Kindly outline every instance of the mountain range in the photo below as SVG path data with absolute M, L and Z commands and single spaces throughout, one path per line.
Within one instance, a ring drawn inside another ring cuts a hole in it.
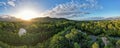
M 120 17 L 118 16 L 114 17 L 106 17 L 108 18 L 102 17 L 91 17 L 83 19 L 81 20 L 120 20 Z M 0 21 L 17 21 L 22 20 L 9 15 L 0 15 Z M 61 19 L 66 20 L 68 19 L 62 18 L 52 18 L 55 19 L 59 19 L 60 20 Z M 40 19 L 47 19 L 45 18 L 50 19 L 50 17 L 49 17 L 43 17 Z M 34 20 L 38 19 L 37 20 L 40 18 L 36 18 Z

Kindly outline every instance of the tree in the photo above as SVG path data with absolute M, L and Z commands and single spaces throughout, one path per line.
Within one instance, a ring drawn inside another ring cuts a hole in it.
M 116 48 L 119 48 L 120 46 L 120 41 L 119 39 L 116 43 Z
M 94 42 L 92 46 L 92 48 L 99 48 L 99 44 L 96 42 Z
M 76 41 L 74 44 L 74 48 L 80 48 L 80 46 Z

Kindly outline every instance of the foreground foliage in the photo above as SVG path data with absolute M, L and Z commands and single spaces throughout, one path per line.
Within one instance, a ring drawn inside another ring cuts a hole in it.
M 120 24 L 119 20 L 113 20 L 115 21 L 110 20 L 102 21 L 73 21 L 65 19 L 47 18 L 37 18 L 30 22 L 21 21 L 17 22 L 13 21 L 15 22 L 9 22 L 1 21 L 0 24 L 0 48 L 119 48 L 120 46 Z M 20 28 L 22 28 L 26 29 L 27 33 L 25 35 L 19 36 L 18 33 Z

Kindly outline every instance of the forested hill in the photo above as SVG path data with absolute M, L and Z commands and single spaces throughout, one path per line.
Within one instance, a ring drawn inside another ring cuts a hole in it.
M 95 21 L 74 21 L 62 18 L 53 18 L 46 17 L 42 18 L 36 18 L 29 21 L 22 21 L 24 20 L 20 21 L 0 21 L 0 48 L 115 48 L 120 47 L 120 20 L 111 20 Z
M 33 21 L 52 21 L 63 20 L 67 20 L 69 19 L 61 18 L 56 18 L 44 17 L 40 17 L 31 19 Z M 6 15 L 4 16 L 0 16 L 0 21 L 26 21 L 24 20 L 10 16 Z
M 67 21 L 69 19 L 61 18 L 56 18 L 44 17 L 39 17 L 41 18 L 35 18 L 31 20 L 33 21 L 37 21 L 46 22 L 50 22 L 53 21 L 51 22 L 55 21 L 53 22 L 57 21 L 61 21 L 59 20 L 64 21 L 62 20 Z

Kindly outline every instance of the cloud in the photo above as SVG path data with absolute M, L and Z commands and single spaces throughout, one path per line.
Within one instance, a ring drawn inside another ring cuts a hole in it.
M 4 1 L 0 1 L 0 8 L 4 8 L 7 12 L 8 8 L 12 8 L 10 7 L 15 8 L 16 8 L 18 4 L 22 3 L 21 4 L 24 2 L 29 1 L 31 0 L 8 0 Z
M 17 6 L 16 5 L 15 2 L 18 0 L 9 0 L 5 2 L 0 2 L 0 6 L 4 6 L 5 7 L 9 5 L 13 7 Z
M 44 13 L 42 14 L 45 16 L 55 17 L 60 18 L 65 18 L 72 17 L 81 16 L 92 13 L 88 10 L 95 9 L 98 7 L 98 4 L 96 0 L 82 0 L 85 1 L 81 3 L 77 1 L 73 0 L 71 2 L 63 3 L 65 4 L 60 4 L 56 6 L 52 9 L 47 11 Z
M 3 7 L 6 11 L 7 9 L 8 8 L 4 6 L 8 5 L 4 2 L 0 2 L 0 7 Z
M 8 5 L 15 7 L 16 5 L 14 1 L 8 1 Z
M 16 3 L 15 2 L 19 0 L 6 0 L 8 1 L 4 1 L 0 2 L 0 8 L 4 8 L 4 11 L 7 11 L 8 9 L 8 7 L 15 7 L 16 5 Z
M 18 1 L 16 0 L 7 0 L 10 1 Z
M 19 1 L 20 4 L 22 1 L 28 1 L 26 0 L 8 0 L 7 4 L 13 7 L 14 7 L 18 4 L 15 2 Z M 29 0 L 29 1 L 30 1 L 31 0 Z
M 5 6 L 7 4 L 4 2 L 0 2 L 0 6 Z

